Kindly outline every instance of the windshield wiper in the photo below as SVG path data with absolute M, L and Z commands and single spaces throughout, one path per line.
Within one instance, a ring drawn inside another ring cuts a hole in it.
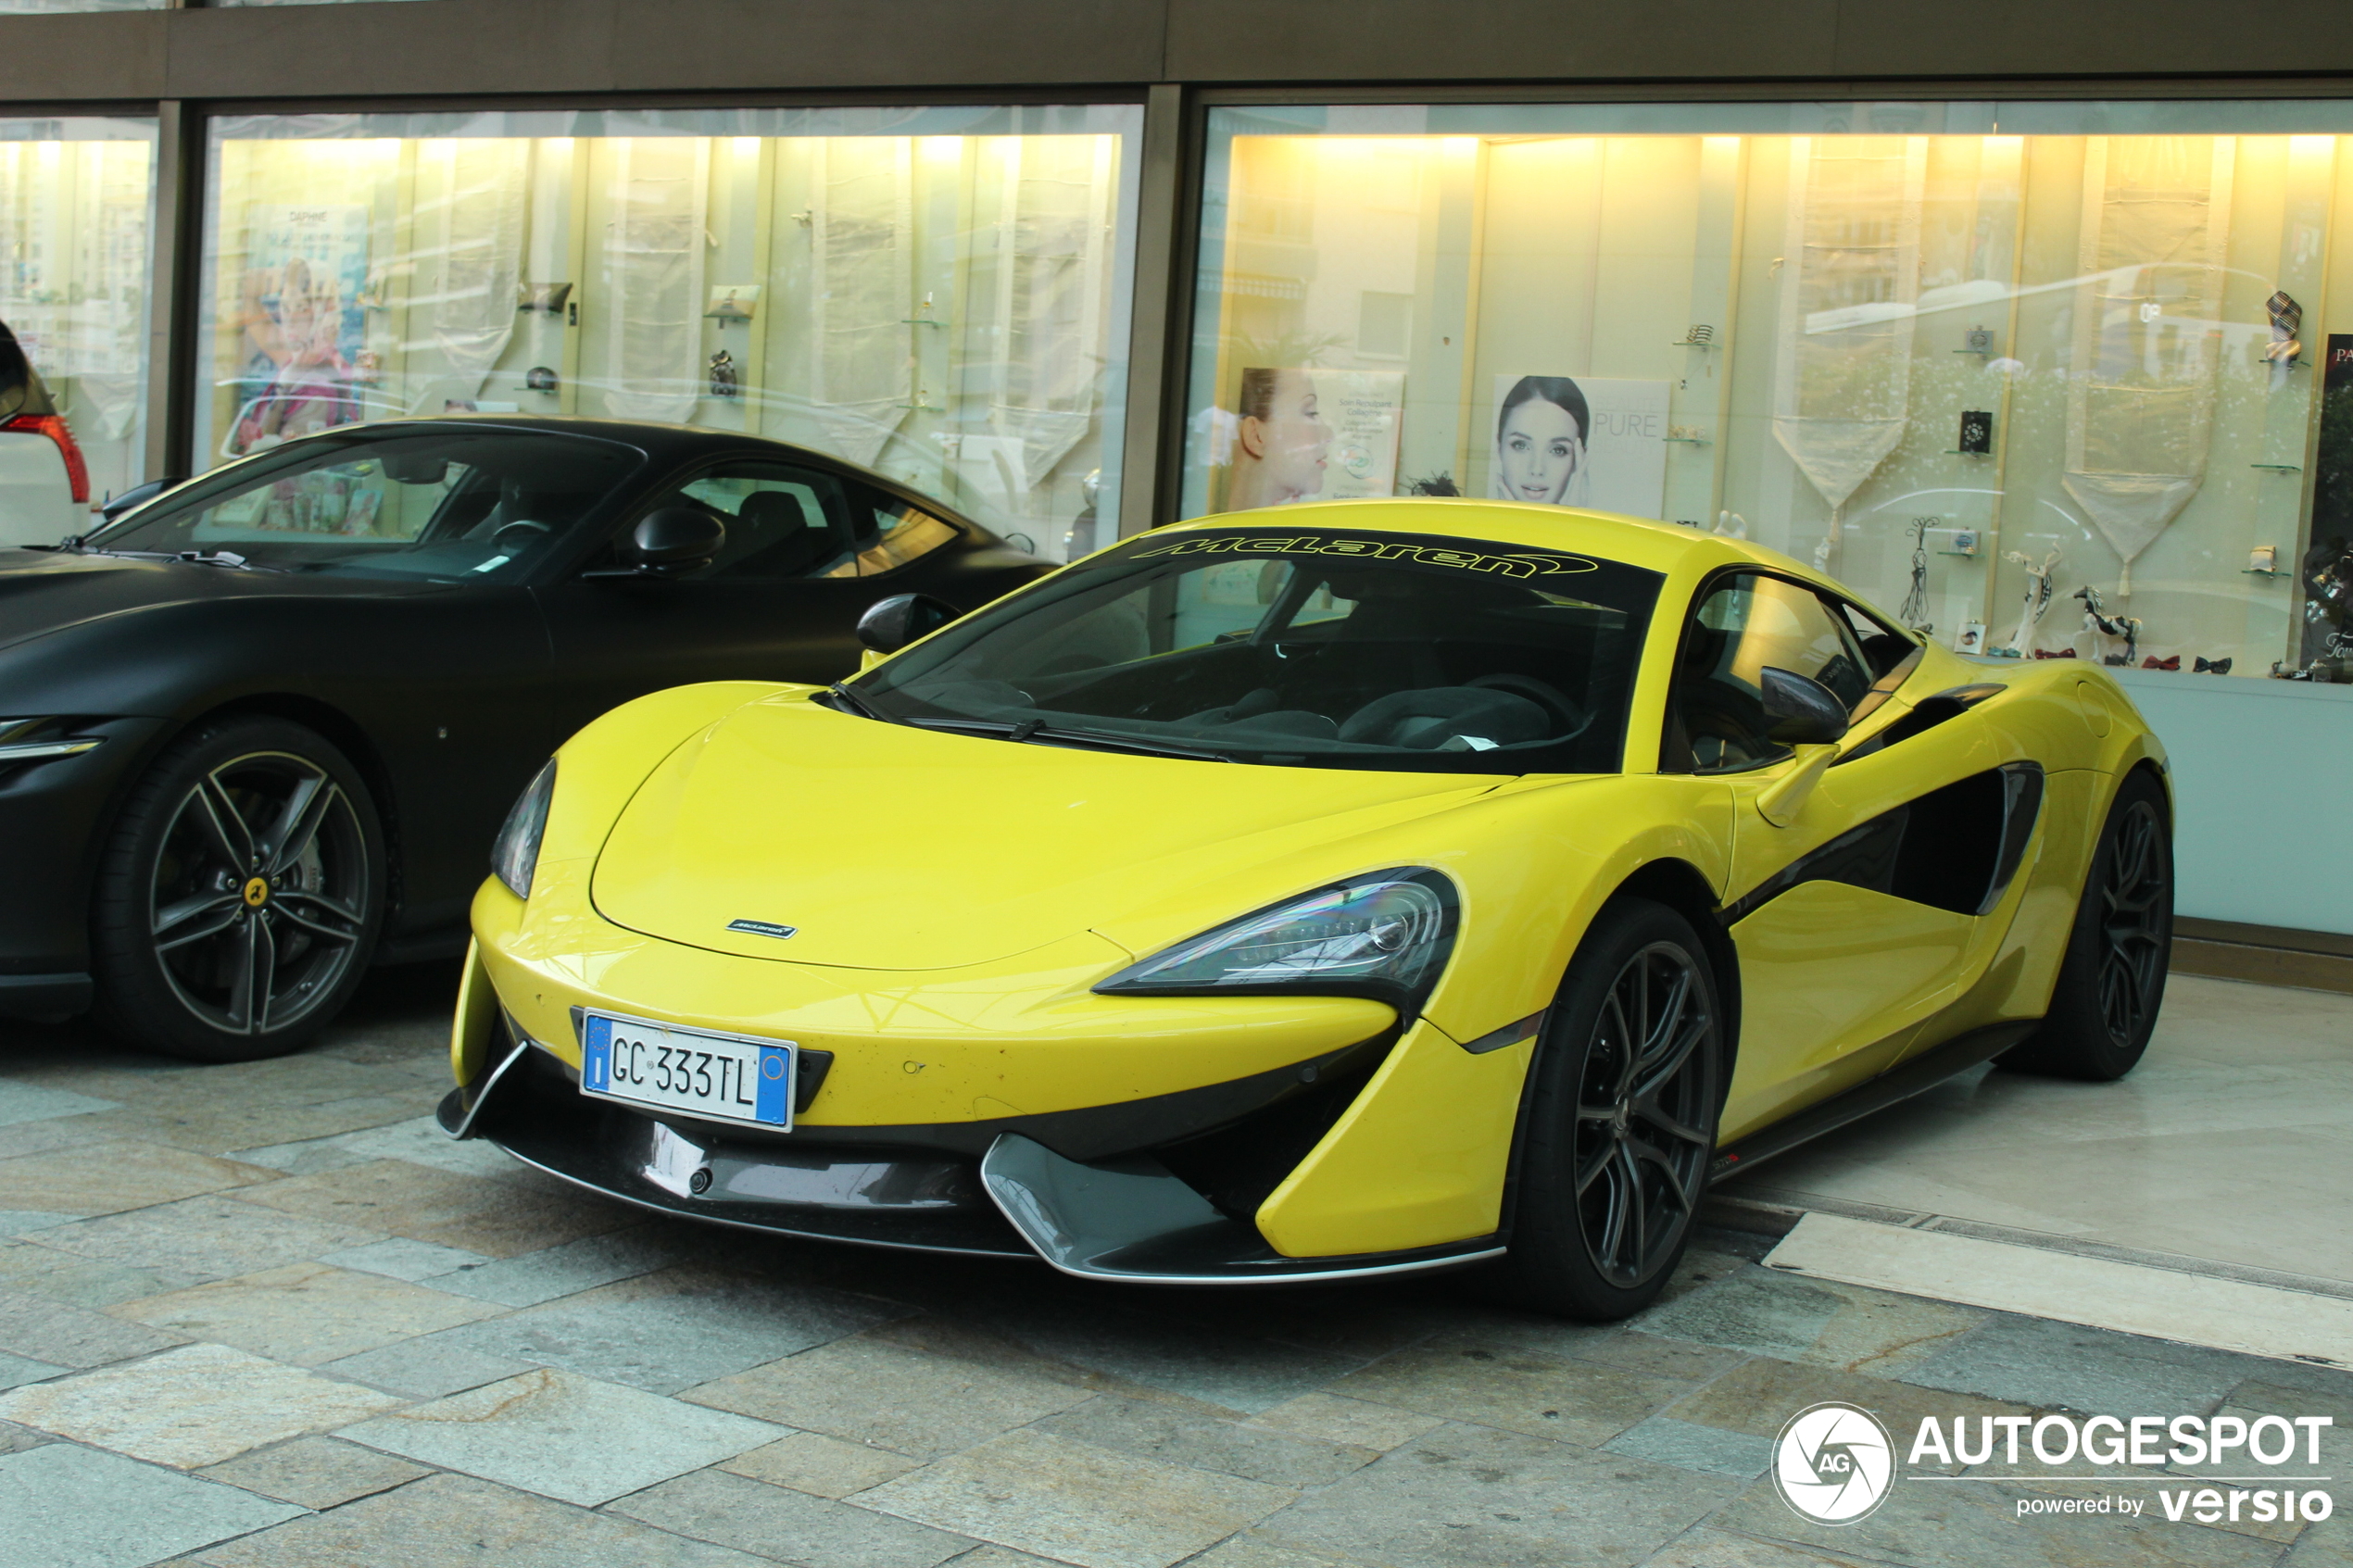
M 854 715 L 882 721 L 895 722 L 876 709 L 861 696 L 851 691 L 841 682 L 837 681 L 827 687 L 827 694 L 835 699 L 833 706 Z
M 171 552 L 112 549 L 83 543 L 76 546 L 75 553 L 97 554 L 113 558 L 196 564 L 246 571 L 284 571 L 283 568 L 258 566 L 233 552 L 222 551 L 207 552 L 192 551 Z
M 1039 721 L 1016 721 L 922 718 L 904 721 L 912 725 L 1006 739 L 1025 743 L 1189 759 L 1231 762 L 1233 757 L 1218 751 L 1173 746 L 1149 740 L 1051 726 Z

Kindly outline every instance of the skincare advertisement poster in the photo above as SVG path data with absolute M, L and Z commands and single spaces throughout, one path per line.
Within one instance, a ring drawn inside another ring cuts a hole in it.
M 1493 382 L 1495 417 L 1488 453 L 1489 495 L 1497 498 L 1576 507 L 1656 519 L 1663 509 L 1670 387 L 1667 382 L 1538 375 L 1498 375 Z

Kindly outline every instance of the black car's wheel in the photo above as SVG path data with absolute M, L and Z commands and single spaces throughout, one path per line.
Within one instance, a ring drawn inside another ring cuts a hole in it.
M 2134 771 L 2120 786 L 2094 854 L 2048 1010 L 2032 1036 L 1999 1058 L 2004 1067 L 2093 1081 L 2120 1079 L 2136 1065 L 2146 1047 L 2160 1010 L 2169 965 L 2172 925 L 2173 875 L 2169 806 L 2161 787 L 2145 772 Z
M 1717 986 L 1704 947 L 1687 922 L 1662 904 L 1625 897 L 1606 908 L 1571 964 L 1539 1045 L 1528 1098 L 1510 1243 L 1503 1271 L 1512 1293 L 1531 1305 L 1579 1318 L 1607 1321 L 1624 1317 L 1649 1304 L 1662 1288 L 1689 1241 L 1714 1148 L 1721 1099 L 1722 1033 Z
M 99 1021 L 125 1040 L 178 1056 L 209 1061 L 250 1060 L 285 1053 L 304 1044 L 343 1007 L 360 980 L 378 936 L 385 875 L 382 834 L 366 784 L 338 749 L 306 727 L 257 716 L 204 725 L 167 752 L 132 791 L 106 850 L 93 903 Z

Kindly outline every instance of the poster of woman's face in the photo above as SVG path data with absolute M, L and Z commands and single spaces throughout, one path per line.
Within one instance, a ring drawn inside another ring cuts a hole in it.
M 1582 503 L 1592 416 L 1586 397 L 1574 381 L 1565 377 L 1527 376 L 1516 381 L 1500 402 L 1490 489 L 1496 497 L 1545 505 L 1577 505 Z
M 1495 422 L 1488 466 L 1487 493 L 1497 499 L 1657 517 L 1663 508 L 1670 388 L 1666 382 L 1529 375 L 1495 377 Z
M 1333 431 L 1322 416 L 1313 374 L 1305 370 L 1251 368 L 1242 372 L 1225 510 L 1254 509 L 1309 498 L 1322 492 Z

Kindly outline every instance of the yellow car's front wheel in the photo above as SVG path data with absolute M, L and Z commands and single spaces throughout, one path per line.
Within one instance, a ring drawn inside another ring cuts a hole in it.
M 1688 1243 L 1714 1148 L 1721 1099 L 1722 1012 L 1705 949 L 1685 919 L 1661 904 L 1627 897 L 1608 906 L 1569 968 L 1541 1043 L 1526 1108 L 1509 1253 L 1503 1265 L 1512 1291 L 1531 1305 L 1579 1318 L 1614 1321 L 1638 1311 L 1656 1298 Z

